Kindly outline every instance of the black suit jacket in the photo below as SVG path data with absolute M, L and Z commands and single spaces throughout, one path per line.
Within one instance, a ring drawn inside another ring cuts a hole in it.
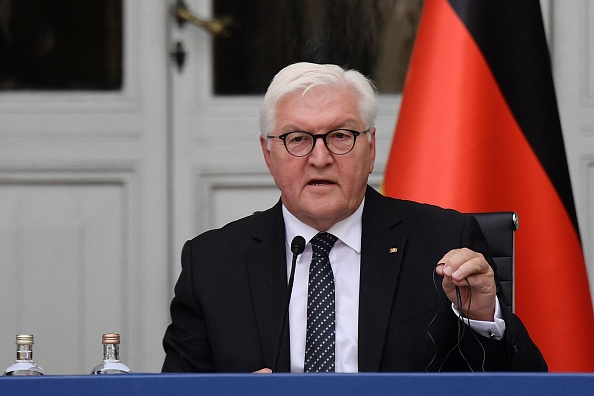
M 489 370 L 520 371 L 546 370 L 546 363 L 521 322 L 501 303 L 506 325 L 505 339 L 497 341 L 476 334 L 457 319 L 441 287 L 441 278 L 433 273 L 438 260 L 452 248 L 467 247 L 483 253 L 494 267 L 486 242 L 475 219 L 470 216 L 432 206 L 388 198 L 368 187 L 362 219 L 362 245 L 361 249 L 358 364 L 360 372 L 391 371 L 472 371 Z M 272 367 L 287 286 L 284 222 L 280 202 L 272 208 L 231 223 L 220 229 L 208 231 L 185 244 L 182 254 L 182 270 L 171 306 L 172 323 L 167 330 L 163 342 L 166 353 L 163 371 L 184 372 L 251 372 L 266 367 Z M 279 371 L 290 371 L 288 325 L 279 363 Z M 500 301 L 505 297 L 499 292 Z

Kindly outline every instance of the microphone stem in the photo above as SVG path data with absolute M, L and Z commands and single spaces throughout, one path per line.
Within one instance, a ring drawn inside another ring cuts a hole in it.
M 283 315 L 281 323 L 281 327 L 278 338 L 275 352 L 275 356 L 272 369 L 272 372 L 275 373 L 278 371 L 278 366 L 282 344 L 283 339 L 288 315 L 289 307 L 292 291 L 294 280 L 294 276 L 296 264 L 296 261 L 298 254 L 294 253 L 292 258 L 292 262 L 290 275 L 288 283 L 288 288 L 283 311 Z

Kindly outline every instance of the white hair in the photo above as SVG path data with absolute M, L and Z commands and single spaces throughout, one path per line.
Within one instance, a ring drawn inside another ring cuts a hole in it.
M 290 65 L 284 68 L 275 75 L 264 97 L 260 112 L 260 133 L 265 136 L 272 133 L 276 127 L 276 108 L 280 99 L 286 95 L 298 92 L 307 93 L 310 89 L 319 86 L 351 89 L 358 97 L 360 117 L 365 124 L 366 130 L 374 127 L 377 112 L 376 97 L 375 99 L 376 89 L 372 81 L 356 70 L 346 70 L 337 65 L 327 64 L 318 64 L 302 62 Z M 367 135 L 371 138 L 371 134 Z

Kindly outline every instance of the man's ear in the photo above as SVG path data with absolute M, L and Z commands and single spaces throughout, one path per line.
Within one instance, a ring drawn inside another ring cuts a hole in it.
M 270 170 L 271 159 L 270 161 L 270 155 L 271 155 L 270 151 L 268 147 L 268 142 L 264 135 L 262 134 L 261 134 L 259 139 L 260 139 L 261 148 L 263 153 L 264 159 L 267 166 Z
M 376 137 L 375 135 L 376 129 L 375 127 L 369 132 L 370 134 L 370 138 L 369 142 L 370 146 L 370 167 L 369 174 L 371 174 L 374 168 L 374 165 L 376 157 Z

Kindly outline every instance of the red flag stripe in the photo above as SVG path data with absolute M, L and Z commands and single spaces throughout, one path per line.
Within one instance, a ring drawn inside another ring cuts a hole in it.
M 387 195 L 450 207 L 466 212 L 511 210 L 519 213 L 520 229 L 516 235 L 516 310 L 545 356 L 551 371 L 594 371 L 594 321 L 585 266 L 578 236 L 558 194 L 506 103 L 489 67 L 469 32 L 445 0 L 427 0 L 407 78 L 396 132 L 385 176 L 384 191 Z

